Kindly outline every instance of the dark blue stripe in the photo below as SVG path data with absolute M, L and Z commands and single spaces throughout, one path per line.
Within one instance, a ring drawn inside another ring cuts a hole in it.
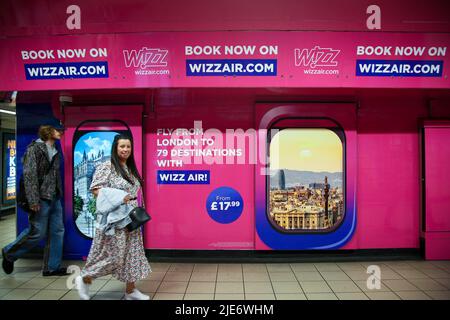
M 109 78 L 108 66 L 108 62 L 104 61 L 100 61 L 98 62 L 81 62 L 59 63 L 51 63 L 29 64 L 24 64 L 26 77 L 27 80 L 60 79 L 92 78 Z M 90 67 L 94 67 L 96 69 L 100 67 L 103 67 L 104 72 L 99 72 L 92 74 L 81 74 L 81 70 L 84 66 L 84 72 L 87 72 L 86 68 Z M 64 74 L 59 74 L 61 70 L 65 72 Z M 72 72 L 67 72 L 70 67 Z M 36 70 L 39 72 L 32 72 L 32 70 Z
M 157 170 L 157 184 L 210 184 L 210 170 Z
M 443 69 L 443 61 L 427 60 L 429 61 L 421 60 L 356 60 L 356 76 L 391 76 L 414 77 L 441 77 Z M 426 73 L 418 72 L 414 70 L 415 66 L 430 66 L 438 67 L 438 72 Z M 409 71 L 407 67 L 405 71 L 405 65 L 409 67 Z M 369 68 L 362 68 L 365 66 L 369 66 Z

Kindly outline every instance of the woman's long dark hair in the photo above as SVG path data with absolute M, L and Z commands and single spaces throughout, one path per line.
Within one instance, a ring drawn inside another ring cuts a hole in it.
M 130 135 L 123 134 L 119 134 L 114 137 L 111 152 L 111 162 L 115 169 L 117 173 L 119 173 L 123 178 L 129 182 L 134 185 L 134 182 L 130 176 L 126 172 L 120 164 L 120 162 L 117 149 L 118 149 L 118 141 L 122 139 L 131 141 L 131 152 L 129 157 L 126 162 L 127 167 L 130 174 L 137 178 L 141 186 L 143 186 L 143 180 L 138 171 L 136 165 L 134 157 L 134 147 L 133 140 Z

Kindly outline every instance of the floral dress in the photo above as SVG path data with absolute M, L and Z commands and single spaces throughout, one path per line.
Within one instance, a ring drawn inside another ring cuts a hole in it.
M 111 274 L 120 281 L 127 282 L 135 282 L 147 278 L 151 271 L 150 266 L 146 257 L 143 245 L 142 233 L 140 228 L 131 232 L 125 229 L 115 229 L 115 235 L 109 236 L 106 235 L 98 229 L 96 230 L 92 245 L 85 266 L 81 272 L 82 277 L 88 276 L 94 279 Z M 114 170 L 110 161 L 107 161 L 97 166 L 93 178 L 90 188 L 91 191 L 98 188 L 105 187 L 120 189 L 129 193 L 132 198 L 137 196 L 140 186 L 139 181 L 133 176 L 134 185 L 130 183 Z M 130 200 L 131 206 L 138 206 L 137 200 Z M 126 172 L 128 173 L 128 168 L 124 167 Z

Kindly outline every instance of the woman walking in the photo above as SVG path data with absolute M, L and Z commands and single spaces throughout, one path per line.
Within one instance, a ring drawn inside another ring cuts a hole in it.
M 137 281 L 147 278 L 151 270 L 144 251 L 142 235 L 140 228 L 131 232 L 124 228 L 115 229 L 113 235 L 107 234 L 98 227 L 84 268 L 76 279 L 76 284 L 81 300 L 90 300 L 89 287 L 94 279 L 111 274 L 118 280 L 126 283 L 125 300 L 150 300 L 149 296 L 143 294 L 134 286 Z M 90 188 L 91 192 L 97 197 L 101 188 L 119 189 L 127 193 L 123 200 L 123 204 L 128 204 L 134 207 L 138 206 L 137 195 L 143 184 L 142 179 L 137 170 L 133 154 L 133 142 L 131 137 L 119 134 L 115 136 L 112 146 L 111 155 L 111 161 L 107 161 L 97 166 Z M 101 221 L 102 215 L 98 215 L 97 221 Z

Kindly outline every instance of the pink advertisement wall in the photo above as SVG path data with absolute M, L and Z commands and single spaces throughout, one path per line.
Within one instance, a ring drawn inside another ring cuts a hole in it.
M 342 249 L 419 248 L 421 218 L 419 124 L 422 118 L 450 118 L 449 54 L 448 3 L 439 0 L 422 3 L 379 1 L 384 13 L 381 31 L 369 31 L 366 26 L 368 1 L 344 7 L 340 1 L 316 1 L 309 6 L 297 1 L 288 1 L 282 6 L 254 1 L 238 10 L 227 11 L 227 4 L 205 8 L 205 0 L 186 8 L 180 4 L 171 11 L 162 3 L 155 7 L 144 6 L 144 1 L 90 3 L 83 0 L 85 23 L 82 29 L 68 31 L 65 25 L 66 0 L 50 6 L 48 1 L 26 6 L 26 2 L 4 1 L 0 11 L 0 73 L 0 90 L 20 92 L 20 101 L 34 102 L 41 96 L 52 102 L 56 115 L 61 117 L 59 96 L 71 96 L 73 106 L 82 106 L 95 113 L 98 105 L 145 106 L 142 116 L 143 170 L 146 181 L 146 200 L 154 219 L 145 228 L 145 248 L 150 249 L 236 249 L 240 250 L 271 249 L 256 233 L 255 207 L 259 201 L 255 186 L 255 164 L 237 164 L 209 163 L 163 165 L 171 148 L 163 146 L 165 134 L 177 128 L 193 128 L 199 120 L 204 130 L 213 129 L 213 144 L 223 141 L 226 129 L 255 129 L 260 133 L 257 121 L 258 103 L 280 104 L 325 103 L 333 115 L 333 103 L 354 104 L 354 120 L 352 124 L 354 165 L 356 227 Z M 195 171 L 194 183 L 160 183 L 166 170 Z M 218 205 L 211 198 L 227 197 L 234 203 L 229 220 L 222 221 L 211 210 Z M 433 108 L 432 100 L 440 101 L 441 108 Z M 277 19 L 268 20 L 275 7 Z M 232 5 L 239 7 L 240 1 L 231 1 Z M 64 148 L 71 151 L 70 140 Z
M 321 89 L 209 89 L 117 90 L 72 91 L 73 105 L 84 105 L 85 112 L 77 116 L 80 121 L 91 113 L 101 118 L 97 106 L 127 101 L 134 105 L 144 105 L 144 115 L 142 119 L 143 140 L 143 171 L 146 182 L 146 202 L 154 218 L 146 227 L 144 240 L 146 249 L 240 250 L 271 249 L 260 239 L 256 229 L 255 205 L 257 196 L 255 189 L 255 165 L 246 163 L 242 164 L 192 164 L 181 167 L 163 167 L 157 162 L 164 159 L 157 151 L 161 146 L 164 131 L 179 128 L 191 128 L 200 120 L 203 130 L 218 129 L 217 137 L 224 136 L 227 129 L 249 129 L 256 128 L 257 101 L 271 101 L 272 105 L 302 104 L 302 101 L 314 101 L 317 105 L 326 104 L 332 116 L 334 103 L 357 101 L 355 112 L 356 146 L 356 175 L 356 227 L 349 240 L 341 249 L 420 248 L 420 170 L 419 125 L 420 119 L 429 117 L 450 118 L 450 96 L 444 91 L 417 90 Z M 232 223 L 219 223 L 209 214 L 207 208 L 207 199 L 213 191 L 221 187 L 231 187 L 239 193 L 243 201 L 242 213 Z M 159 184 L 157 176 L 159 170 L 186 170 L 209 171 L 209 184 Z M 40 92 L 38 100 L 54 101 L 55 111 L 59 111 L 57 99 L 60 93 Z M 23 101 L 36 99 L 36 93 L 29 92 L 22 95 Z M 67 116 L 79 109 L 65 106 Z M 440 101 L 438 105 L 429 106 L 426 102 L 430 99 Z M 71 212 L 67 212 L 67 222 L 72 221 Z M 126 113 L 127 105 L 118 106 Z M 65 150 L 71 150 L 69 140 Z M 69 167 L 69 157 L 65 164 Z
M 221 248 L 250 249 L 259 241 L 255 229 L 253 178 L 254 165 L 233 165 L 191 166 L 190 169 L 210 169 L 212 182 L 210 187 L 162 186 L 156 184 L 155 170 L 150 167 L 155 164 L 154 145 L 157 137 L 154 129 L 169 127 L 189 128 L 197 120 L 201 120 L 204 129 L 217 128 L 224 130 L 228 128 L 252 128 L 255 106 L 252 101 L 257 94 L 247 90 L 218 89 L 214 90 L 192 91 L 187 101 L 177 102 L 177 97 L 181 98 L 183 90 L 168 98 L 169 91 L 160 94 L 156 102 L 156 119 L 150 119 L 145 122 L 146 129 L 145 140 L 147 144 L 147 165 L 149 201 L 156 218 L 149 225 L 145 242 L 147 248 L 170 249 L 205 248 L 214 249 Z M 418 248 L 420 211 L 419 188 L 419 146 L 418 119 L 427 116 L 427 107 L 422 101 L 423 93 L 413 94 L 409 97 L 400 91 L 392 91 L 386 96 L 373 92 L 368 91 L 357 94 L 361 101 L 357 115 L 357 224 L 353 237 L 342 249 L 409 248 Z M 239 190 L 245 201 L 244 211 L 237 222 L 216 230 L 217 225 L 208 215 L 205 208 L 205 201 L 210 191 L 219 185 L 229 185 Z

